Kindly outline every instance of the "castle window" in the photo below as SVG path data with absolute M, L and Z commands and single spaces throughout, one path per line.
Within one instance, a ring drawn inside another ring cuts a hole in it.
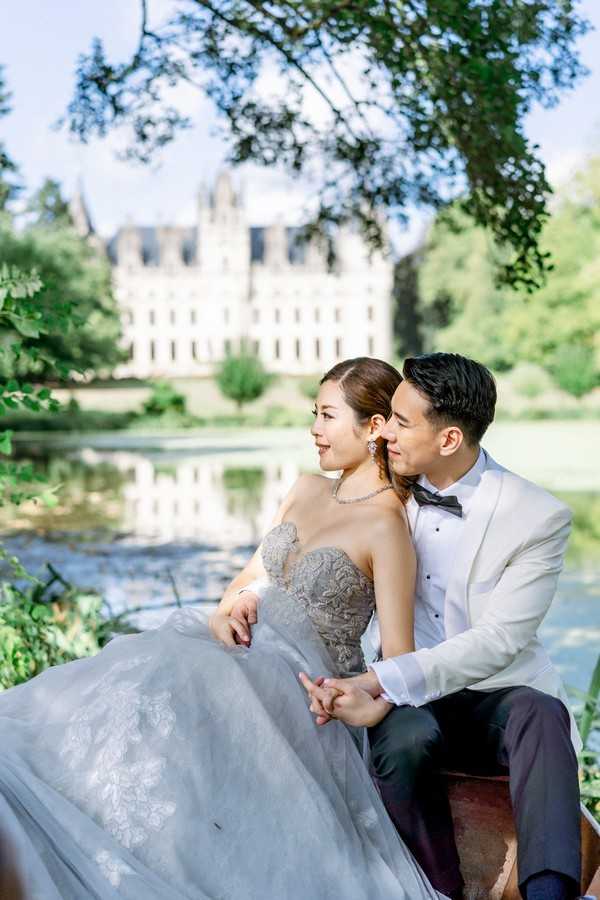
M 295 311 L 295 322 L 298 323 L 301 321 L 301 310 L 298 308 L 296 308 Z
M 177 324 L 176 323 L 176 313 L 174 309 L 170 309 L 170 323 L 173 325 Z
M 368 355 L 372 356 L 374 353 L 374 339 L 371 335 L 368 338 Z
M 336 338 L 335 341 L 335 354 L 338 359 L 342 356 L 342 342 L 340 338 Z
M 223 310 L 224 322 L 227 323 L 229 322 L 229 310 L 226 306 Z
M 275 339 L 274 346 L 274 355 L 275 359 L 279 360 L 280 358 L 280 352 L 281 348 L 279 339 Z
M 134 345 L 132 341 L 127 348 L 128 356 L 128 358 L 131 362 L 134 358 Z
M 301 342 L 299 338 L 295 339 L 295 355 L 297 360 L 301 360 Z
M 320 361 L 321 353 L 321 343 L 319 338 L 315 339 L 315 358 Z
M 341 309 L 339 308 L 335 308 L 334 313 L 334 318 L 336 323 L 339 323 L 341 320 Z
M 314 313 L 314 319 L 316 323 L 320 322 L 320 310 L 319 308 L 315 308 Z
M 197 344 L 197 343 L 194 339 L 191 343 L 191 354 L 193 359 L 196 360 L 198 359 Z
M 254 310 L 253 308 L 253 321 L 254 323 L 258 323 L 260 318 L 260 313 L 259 309 L 255 308 Z
M 223 347 L 224 353 L 228 357 L 231 353 L 231 342 L 229 339 L 225 339 L 223 343 Z
M 374 307 L 370 305 L 370 306 L 367 307 L 367 317 L 369 321 L 373 321 L 374 317 Z
M 149 348 L 150 352 L 150 359 L 151 361 L 155 361 L 156 357 L 156 347 L 155 342 L 154 340 L 150 340 Z
M 276 308 L 274 312 L 274 318 L 276 323 L 280 323 L 281 317 L 279 308 Z
M 170 353 L 171 361 L 175 361 L 176 359 L 176 343 L 173 339 L 170 342 Z
M 260 351 L 260 341 L 258 340 L 254 340 L 253 345 L 253 351 L 256 356 L 258 356 Z
M 190 323 L 192 324 L 196 324 L 196 311 L 197 310 L 194 309 L 190 310 Z
M 149 321 L 150 325 L 155 325 L 156 319 L 155 312 L 152 308 L 150 311 L 149 309 Z

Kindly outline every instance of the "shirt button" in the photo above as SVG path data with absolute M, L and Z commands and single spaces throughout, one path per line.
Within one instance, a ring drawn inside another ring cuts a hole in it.
M 434 614 L 435 618 L 439 618 L 439 614 L 435 613 L 437 614 Z
M 430 575 L 426 575 L 426 579 L 428 580 L 432 577 Z
M 438 532 L 440 531 L 439 527 L 436 527 L 435 531 Z

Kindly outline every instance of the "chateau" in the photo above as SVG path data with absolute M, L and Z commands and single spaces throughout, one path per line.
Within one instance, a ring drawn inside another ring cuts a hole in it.
M 393 262 L 381 253 L 370 255 L 360 235 L 348 227 L 339 229 L 336 241 L 336 260 L 332 269 L 317 244 L 299 242 L 297 230 L 278 223 L 265 228 L 249 226 L 241 198 L 234 190 L 229 173 L 220 173 L 210 194 L 201 189 L 198 199 L 196 228 L 123 226 L 106 247 L 113 266 L 115 295 L 121 309 L 124 341 L 130 352 L 129 361 L 118 368 L 116 375 L 142 377 L 208 375 L 227 354 L 237 352 L 243 346 L 257 354 L 270 372 L 304 374 L 320 373 L 340 359 L 361 355 L 390 358 L 392 353 L 392 296 Z

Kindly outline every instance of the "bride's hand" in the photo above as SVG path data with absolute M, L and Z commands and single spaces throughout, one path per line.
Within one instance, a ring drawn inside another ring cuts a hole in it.
M 244 590 L 238 595 L 238 598 L 230 613 L 231 616 L 247 628 L 248 638 L 249 636 L 248 645 L 251 640 L 251 626 L 257 623 L 258 619 L 258 606 L 260 598 L 254 591 Z
M 248 627 L 237 619 L 232 616 L 219 613 L 214 613 L 209 619 L 209 628 L 213 637 L 228 646 L 236 646 L 238 643 L 244 646 L 248 646 L 250 642 L 250 635 Z

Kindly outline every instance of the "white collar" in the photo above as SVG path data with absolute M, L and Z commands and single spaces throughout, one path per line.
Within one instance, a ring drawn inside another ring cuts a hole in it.
M 479 455 L 473 466 L 460 479 L 449 486 L 441 490 L 438 489 L 422 474 L 417 481 L 430 491 L 444 496 L 449 495 L 456 496 L 462 505 L 469 500 L 478 486 L 481 479 L 481 476 L 487 465 L 487 458 L 483 449 L 480 449 Z

